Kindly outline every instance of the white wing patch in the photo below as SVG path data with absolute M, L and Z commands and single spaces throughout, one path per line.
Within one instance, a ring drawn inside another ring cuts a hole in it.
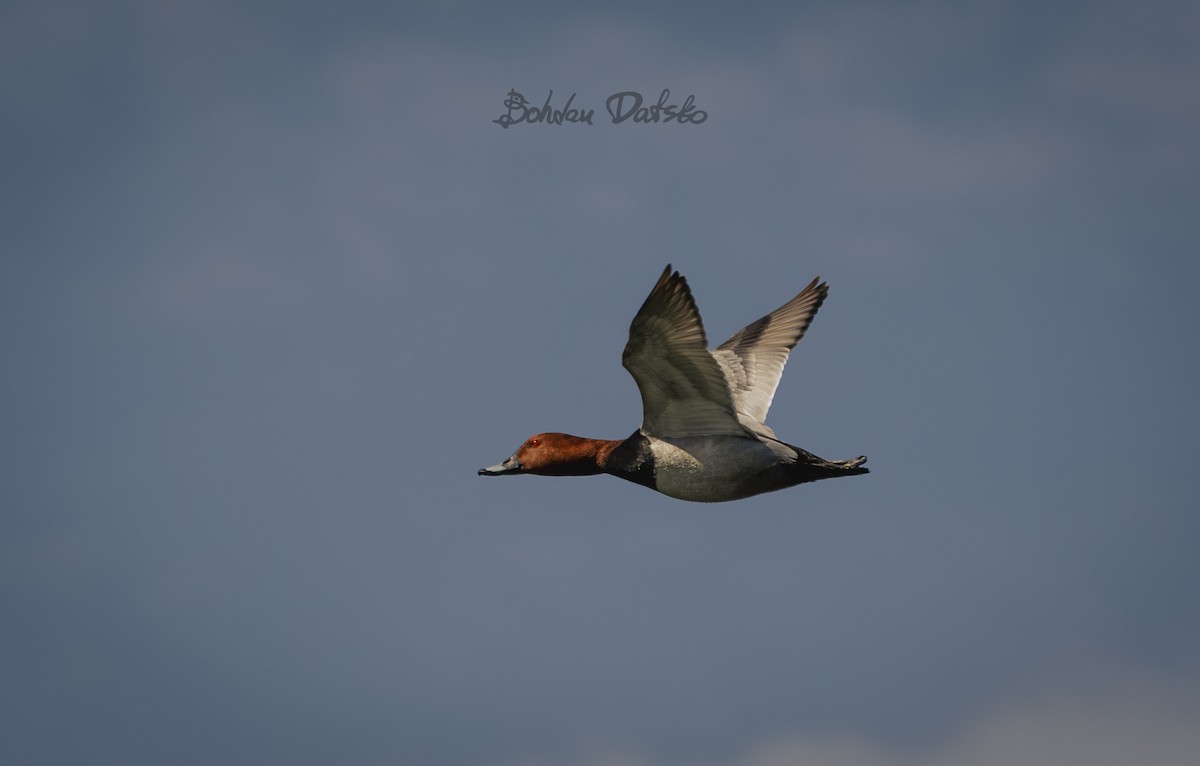
M 828 285 L 814 279 L 801 293 L 776 310 L 745 327 L 711 353 L 726 377 L 737 415 L 743 424 L 757 432 L 773 436 L 773 432 L 764 423 L 790 353 L 803 336 L 828 293 Z

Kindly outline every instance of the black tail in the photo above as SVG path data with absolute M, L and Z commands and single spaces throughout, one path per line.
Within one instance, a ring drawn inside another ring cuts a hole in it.
M 833 461 L 821 458 L 797 447 L 798 458 L 792 470 L 802 475 L 801 482 L 807 482 L 830 478 L 868 474 L 870 470 L 863 465 L 867 460 L 866 456 L 860 456 L 851 460 Z

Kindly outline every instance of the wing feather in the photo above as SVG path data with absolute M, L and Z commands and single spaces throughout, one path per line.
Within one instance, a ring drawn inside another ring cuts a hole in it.
M 819 276 L 796 296 L 779 308 L 745 327 L 711 353 L 727 379 L 735 410 L 745 425 L 753 430 L 772 434 L 765 425 L 765 419 L 791 351 L 802 338 L 828 294 L 828 283 L 819 283 Z
M 698 311 L 685 278 L 668 265 L 632 322 L 622 361 L 638 385 L 643 401 L 643 432 L 662 437 L 678 437 L 703 434 L 747 434 L 735 411 L 735 404 L 725 373 L 707 346 L 707 340 Z

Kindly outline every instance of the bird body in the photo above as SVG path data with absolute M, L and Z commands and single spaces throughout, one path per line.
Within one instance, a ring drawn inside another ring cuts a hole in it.
M 586 475 L 608 473 L 682 500 L 708 502 L 735 500 L 825 478 L 869 473 L 863 456 L 848 461 L 828 461 L 778 439 L 764 421 L 791 350 L 799 342 L 827 295 L 829 286 L 814 279 L 802 292 L 775 311 L 748 325 L 716 349 L 710 352 L 698 311 L 685 278 L 668 265 L 632 322 L 622 361 L 637 383 L 643 400 L 643 425 L 626 440 L 591 439 L 559 433 L 540 433 L 529 438 L 505 462 L 478 471 L 482 475 Z

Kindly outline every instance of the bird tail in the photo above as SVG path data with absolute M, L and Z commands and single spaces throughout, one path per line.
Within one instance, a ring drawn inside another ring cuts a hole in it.
M 861 456 L 848 460 L 826 460 L 797 447 L 798 458 L 796 462 L 796 469 L 802 472 L 806 477 L 803 481 L 813 481 L 830 478 L 868 474 L 870 470 L 864 466 L 867 460 L 866 456 Z

